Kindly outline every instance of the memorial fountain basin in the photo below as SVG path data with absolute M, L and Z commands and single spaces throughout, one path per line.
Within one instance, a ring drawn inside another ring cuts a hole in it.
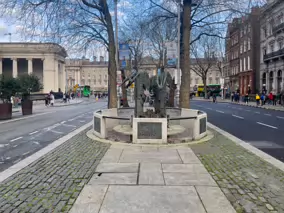
M 168 118 L 137 118 L 133 117 L 134 113 L 134 108 L 113 108 L 111 109 L 105 109 L 94 112 L 93 125 L 93 134 L 100 138 L 104 139 L 108 138 L 109 131 L 113 131 L 130 136 L 133 143 L 158 144 L 164 144 L 168 142 L 168 138 L 174 135 L 180 136 L 182 132 L 187 133 L 186 138 L 192 140 L 199 140 L 207 135 L 207 114 L 198 110 L 179 108 L 167 108 L 166 113 L 167 111 Z

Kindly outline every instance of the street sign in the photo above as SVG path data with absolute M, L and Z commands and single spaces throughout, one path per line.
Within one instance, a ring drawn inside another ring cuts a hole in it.
M 130 88 L 134 88 L 135 86 L 135 84 L 133 82 L 130 87 Z
M 121 62 L 121 66 L 122 68 L 126 68 L 126 61 L 125 60 Z
M 130 53 L 130 49 L 129 44 L 125 44 L 126 43 L 122 44 L 119 44 L 119 60 L 129 60 Z

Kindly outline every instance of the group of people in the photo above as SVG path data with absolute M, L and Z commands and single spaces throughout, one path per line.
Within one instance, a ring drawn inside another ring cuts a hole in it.
M 282 101 L 283 97 L 283 95 L 279 94 L 278 95 L 274 94 L 271 91 L 268 96 L 264 93 L 260 94 L 262 95 L 256 94 L 256 101 L 257 105 L 266 105 L 264 104 L 274 105 L 274 106 L 278 104 L 282 104 L 283 105 Z
M 55 97 L 52 91 L 45 97 L 45 106 L 54 106 L 55 101 Z

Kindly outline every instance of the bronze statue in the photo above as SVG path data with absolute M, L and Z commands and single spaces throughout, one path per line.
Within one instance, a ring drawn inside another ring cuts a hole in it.
M 134 83 L 135 83 L 134 96 L 135 101 L 135 105 L 134 116 L 137 117 L 145 117 L 145 114 L 143 110 L 144 104 L 146 100 L 145 90 L 149 90 L 150 85 L 150 81 L 149 76 L 147 72 L 138 72 L 137 70 L 133 70 L 130 76 L 125 79 L 122 83 L 121 85 L 125 84 L 128 80 L 128 83 L 126 87 L 127 88 L 130 86 Z
M 164 71 L 164 69 L 162 66 L 161 71 L 158 75 L 152 77 L 151 79 L 150 92 L 152 92 L 153 95 L 152 96 L 154 99 L 154 103 L 155 113 L 159 115 L 159 117 L 161 117 L 163 118 L 167 116 L 166 113 L 166 105 L 168 97 L 167 87 L 168 88 L 171 86 L 172 82 L 172 78 L 170 74 L 170 73 Z

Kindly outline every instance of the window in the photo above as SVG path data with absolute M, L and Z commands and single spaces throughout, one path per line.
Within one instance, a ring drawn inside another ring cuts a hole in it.
M 252 49 L 251 48 L 251 40 L 252 39 L 248 38 L 248 50 Z
M 247 43 L 245 39 L 244 42 L 244 54 L 247 50 Z
M 250 70 L 250 56 L 248 56 L 248 64 L 247 62 L 248 66 L 248 70 Z
M 271 44 L 270 47 L 270 51 L 271 53 L 274 52 L 274 44 Z
M 267 49 L 265 48 L 263 48 L 263 55 L 266 55 L 267 53 Z
M 248 25 L 248 33 L 252 32 L 251 31 L 251 27 L 252 26 Z
M 263 29 L 263 35 L 265 39 L 267 36 L 267 28 L 265 26 Z
M 283 47 L 283 41 L 281 41 L 283 40 L 279 41 L 279 49 L 280 51 Z
M 243 29 L 241 29 L 240 34 L 241 37 L 243 37 Z
M 220 82 L 220 80 L 217 76 L 216 80 L 216 84 L 219 84 Z
M 242 72 L 242 59 L 240 59 L 240 72 Z
M 243 59 L 244 66 L 243 67 L 243 71 L 246 71 L 246 58 Z
M 242 55 L 243 49 L 243 45 L 241 43 L 240 48 L 240 52 Z
M 210 76 L 209 80 L 209 84 L 212 84 L 212 78 Z

